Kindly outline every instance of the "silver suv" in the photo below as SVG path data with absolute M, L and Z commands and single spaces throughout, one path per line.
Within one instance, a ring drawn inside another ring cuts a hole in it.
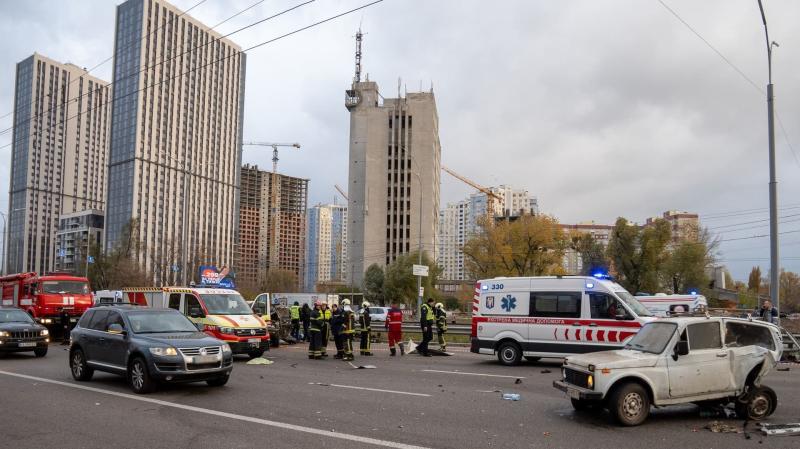
M 562 380 L 554 382 L 554 387 L 566 393 L 571 398 L 574 409 L 581 411 L 606 408 L 619 423 L 626 426 L 640 425 L 648 417 L 651 405 L 662 406 L 686 403 L 697 403 L 713 406 L 724 406 L 733 402 L 738 417 L 759 420 L 772 414 L 777 406 L 777 396 L 772 389 L 761 384 L 762 377 L 774 367 L 780 359 L 783 347 L 778 327 L 768 323 L 737 318 L 717 317 L 666 318 L 646 324 L 624 349 L 571 356 L 566 359 L 562 368 Z

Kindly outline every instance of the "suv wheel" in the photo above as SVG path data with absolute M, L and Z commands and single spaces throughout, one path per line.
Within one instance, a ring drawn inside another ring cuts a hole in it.
M 224 376 L 219 378 L 205 381 L 207 384 L 212 387 L 220 387 L 225 385 L 228 381 L 230 377 L 231 376 Z
M 735 410 L 738 417 L 744 419 L 762 420 L 771 415 L 777 407 L 777 396 L 772 388 L 763 385 L 760 387 L 752 387 L 756 390 L 749 397 L 746 403 L 735 401 Z
M 128 375 L 133 391 L 138 394 L 145 394 L 153 392 L 155 390 L 156 384 L 149 375 L 146 362 L 142 358 L 138 357 L 131 362 Z
M 650 410 L 650 401 L 648 393 L 640 384 L 633 382 L 626 382 L 616 387 L 608 399 L 607 406 L 612 417 L 620 424 L 624 426 L 634 426 L 639 425 L 645 421 L 649 414 Z
M 249 352 L 248 355 L 251 358 L 249 359 L 254 359 L 260 357 L 264 354 L 265 351 L 263 350 L 258 350 L 260 351 Z
M 70 358 L 70 366 L 73 378 L 77 381 L 90 381 L 95 371 L 87 366 L 85 356 L 81 349 L 76 349 L 72 354 Z
M 515 342 L 506 342 L 501 345 L 498 350 L 498 359 L 501 364 L 507 366 L 514 366 L 519 365 L 522 357 L 522 352 L 520 346 Z
M 36 357 L 43 357 L 47 355 L 48 349 L 46 346 L 45 348 L 33 350 Z

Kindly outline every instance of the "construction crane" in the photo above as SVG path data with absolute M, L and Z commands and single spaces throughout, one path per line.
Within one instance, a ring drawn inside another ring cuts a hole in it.
M 349 201 L 348 195 L 345 192 L 338 184 L 339 183 L 336 183 L 334 184 L 336 188 L 346 201 Z
M 300 148 L 300 143 L 281 143 L 259 142 L 243 142 L 243 145 L 262 146 L 271 146 L 273 149 L 273 156 L 272 160 L 273 162 L 273 173 L 277 173 L 278 153 L 278 147 L 291 147 Z
M 456 173 L 450 169 L 442 165 L 441 167 L 442 169 L 456 178 L 486 194 L 487 196 L 487 215 L 491 218 L 493 214 L 493 205 L 495 199 L 502 202 L 502 197 L 499 196 L 491 191 L 491 190 L 480 185 Z

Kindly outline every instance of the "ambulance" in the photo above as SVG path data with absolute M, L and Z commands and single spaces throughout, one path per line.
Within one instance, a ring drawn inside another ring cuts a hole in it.
M 253 358 L 261 357 L 264 352 L 269 350 L 270 344 L 268 329 L 269 323 L 269 314 L 263 319 L 249 307 L 242 296 L 236 290 L 213 288 L 162 287 L 164 288 L 123 288 L 124 302 L 153 307 L 171 308 L 182 312 L 205 333 L 228 343 L 233 354 L 246 354 Z
M 653 296 L 636 296 L 637 300 L 643 304 L 650 312 L 659 317 L 669 317 L 674 314 L 699 311 L 709 308 L 706 296 L 696 294 L 684 295 L 669 295 L 662 293 L 658 293 Z
M 536 361 L 543 357 L 563 358 L 571 355 L 622 348 L 646 323 L 656 319 L 636 298 L 607 276 L 576 276 L 565 275 L 549 277 L 496 278 L 478 281 L 475 290 L 471 336 L 471 352 L 497 356 L 501 364 L 510 366 L 519 364 L 523 357 L 529 361 Z

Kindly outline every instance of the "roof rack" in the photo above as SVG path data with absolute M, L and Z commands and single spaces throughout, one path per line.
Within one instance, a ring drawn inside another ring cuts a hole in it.
M 753 321 L 752 310 L 748 309 L 724 308 L 702 308 L 704 309 L 686 312 L 676 312 L 672 311 L 668 312 L 669 317 L 727 317 L 737 317 L 746 318 Z
M 126 302 L 101 302 L 96 305 L 96 307 L 112 306 L 110 307 L 123 306 L 132 306 L 145 307 L 140 304 L 136 303 Z

